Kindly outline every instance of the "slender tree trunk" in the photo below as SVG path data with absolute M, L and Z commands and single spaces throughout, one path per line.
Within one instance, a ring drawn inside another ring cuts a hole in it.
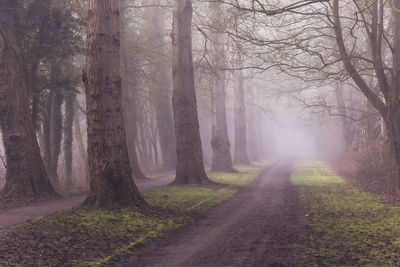
M 196 95 L 194 81 L 193 61 L 192 54 L 192 34 L 191 30 L 192 14 L 192 5 L 191 0 L 174 0 L 173 25 L 172 35 L 173 49 L 173 106 L 175 133 L 176 137 L 177 165 L 175 184 L 188 184 L 197 183 L 201 184 L 209 181 L 204 168 L 201 140 L 200 136 L 197 109 Z
M 348 117 L 347 111 L 343 94 L 343 86 L 341 83 L 337 83 L 335 87 L 335 91 L 337 107 L 340 117 L 341 115 L 342 125 L 343 143 L 345 147 L 346 150 L 349 149 L 353 141 L 353 134 L 350 123 Z
M 234 172 L 230 150 L 230 144 L 228 136 L 228 132 L 226 114 L 226 76 L 224 70 L 225 66 L 224 62 L 225 58 L 225 48 L 224 35 L 221 27 L 223 15 L 221 8 L 221 4 L 218 2 L 210 3 L 210 7 L 212 14 L 213 26 L 214 28 L 212 34 L 212 49 L 214 72 L 212 93 L 213 101 L 213 120 L 211 144 L 212 148 L 212 171 Z
M 136 98 L 137 82 L 136 83 L 138 70 L 136 66 L 136 57 L 132 55 L 129 56 L 133 57 L 133 63 L 135 67 L 128 69 L 128 65 L 127 52 L 122 50 L 121 57 L 121 63 L 122 85 L 122 105 L 124 113 L 124 120 L 126 131 L 126 140 L 127 144 L 130 163 L 131 168 L 133 177 L 138 180 L 143 180 L 148 179 L 143 173 L 140 167 L 138 160 L 136 148 L 137 131 L 136 118 L 137 114 L 135 96 Z M 125 10 L 122 10 L 121 13 L 122 17 L 121 22 L 121 37 L 123 42 L 127 38 L 126 25 Z M 128 0 L 123 0 L 122 3 L 126 2 Z
M 254 161 L 261 160 L 262 156 L 261 155 L 261 150 L 263 149 L 262 142 L 261 137 L 260 139 L 259 117 L 257 113 L 256 108 L 254 105 L 250 105 L 248 109 L 248 134 L 249 138 L 248 147 L 248 152 L 249 150 L 251 160 Z
M 51 132 L 51 136 L 50 140 L 51 144 L 51 158 L 50 165 L 48 171 L 50 177 L 56 185 L 58 182 L 58 176 L 57 172 L 58 168 L 58 161 L 61 149 L 62 133 L 62 115 L 61 108 L 64 98 L 63 93 L 59 88 L 54 94 L 53 105 L 52 103 L 51 122 L 50 126 Z
M 235 164 L 249 164 L 250 162 L 248 154 L 247 134 L 246 117 L 245 95 L 244 92 L 244 79 L 243 75 L 242 70 L 237 71 L 238 79 L 238 85 L 235 91 L 235 104 L 234 108 L 235 112 L 235 141 L 234 160 Z
M 43 157 L 44 163 L 47 171 L 48 173 L 51 165 L 51 155 L 52 157 L 51 149 L 51 117 L 52 107 L 54 92 L 50 91 L 46 96 L 44 112 L 42 127 L 43 127 Z
M 88 132 L 88 157 L 90 180 L 90 190 L 87 198 L 84 203 L 85 205 L 110 208 L 124 206 L 143 206 L 145 202 L 139 193 L 133 179 L 129 161 L 121 99 L 120 56 L 120 33 L 119 0 L 87 0 L 88 28 L 86 65 L 83 77 L 86 93 Z
M 3 140 L 5 149 L 7 169 L 6 178 L 6 183 L 0 194 L 1 198 L 23 198 L 27 196 L 42 194 L 54 194 L 53 188 L 49 180 L 41 157 L 31 113 L 28 91 L 20 41 L 17 34 L 18 24 L 16 10 L 16 4 L 14 0 L 0 0 L 0 33 L 3 38 L 3 85 L 1 86 L 0 111 L 2 115 L 2 122 Z
M 136 122 L 136 112 L 132 98 L 123 98 L 127 101 L 124 101 L 124 113 L 126 117 L 126 121 L 125 126 L 126 124 L 127 142 L 128 150 L 129 154 L 130 164 L 134 178 L 140 180 L 144 180 L 148 179 L 143 173 L 138 160 L 136 148 L 137 137 Z
M 162 158 L 162 170 L 172 170 L 176 169 L 176 154 L 173 117 L 172 110 L 171 87 L 170 78 L 168 75 L 168 66 L 164 63 L 160 63 L 154 69 L 154 94 L 153 96 L 157 127 L 160 144 L 160 150 Z M 150 26 L 151 26 L 149 30 L 152 34 L 150 40 L 153 46 L 162 48 L 164 43 L 162 20 L 164 16 L 163 11 L 158 6 L 152 10 Z M 161 52 L 164 56 L 166 52 L 164 48 Z M 154 60 L 160 60 L 155 58 Z
M 89 185 L 89 171 L 88 166 L 87 153 L 84 144 L 82 132 L 80 125 L 79 118 L 79 116 L 75 116 L 74 121 L 75 135 L 75 139 L 80 157 L 82 166 L 84 171 L 84 177 L 86 186 L 87 185 Z M 76 105 L 76 101 L 75 99 L 75 103 Z
M 65 169 L 66 189 L 71 191 L 72 187 L 72 167 L 73 155 L 72 151 L 73 137 L 73 129 L 74 113 L 75 93 L 71 90 L 65 91 L 65 110 L 64 133 L 64 138 L 63 143 L 64 153 Z

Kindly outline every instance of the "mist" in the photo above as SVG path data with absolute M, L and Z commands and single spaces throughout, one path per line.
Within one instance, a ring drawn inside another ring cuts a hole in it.
M 400 0 L 387 1 L 314 0 L 256 0 L 0 0 L 0 232 L 0 266 L 321 266 L 398 266 L 400 259 L 400 217 L 400 24 Z

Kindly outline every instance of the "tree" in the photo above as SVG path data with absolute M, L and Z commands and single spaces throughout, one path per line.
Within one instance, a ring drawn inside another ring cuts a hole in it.
M 354 133 L 352 128 L 351 127 L 351 121 L 349 117 L 343 94 L 343 84 L 338 82 L 335 87 L 335 92 L 337 108 L 338 112 L 341 117 L 341 121 L 343 140 L 344 145 L 346 150 L 350 148 L 350 147 L 353 142 L 353 137 Z
M 244 79 L 242 70 L 238 69 L 237 74 L 238 84 L 235 90 L 235 104 L 234 109 L 235 115 L 234 119 L 235 127 L 235 135 L 234 158 L 234 162 L 237 164 L 249 164 L 250 162 L 248 154 L 247 134 L 246 117 L 246 110 L 244 88 Z
M 212 52 L 214 69 L 213 78 L 212 98 L 213 104 L 213 116 L 212 137 L 211 144 L 213 153 L 212 154 L 212 171 L 234 172 L 230 151 L 230 144 L 228 136 L 228 132 L 226 116 L 226 78 L 224 62 L 225 56 L 225 46 L 223 28 L 221 19 L 223 15 L 221 4 L 217 2 L 213 3 L 210 3 L 210 7 L 212 15 L 212 23 L 213 27 L 212 32 Z
M 133 181 L 126 142 L 126 137 L 123 114 L 121 106 L 120 50 L 120 31 L 119 0 L 88 0 L 87 4 L 88 26 L 86 64 L 82 77 L 85 85 L 86 94 L 88 137 L 88 158 L 90 181 L 90 191 L 83 205 L 111 208 L 121 206 L 142 206 L 146 204 Z
M 28 196 L 43 194 L 54 194 L 53 188 L 49 180 L 41 157 L 31 113 L 27 83 L 27 76 L 25 72 L 24 63 L 22 56 L 23 52 L 21 45 L 21 37 L 18 32 L 20 25 L 18 18 L 17 9 L 21 3 L 14 0 L 0 0 L 0 33 L 3 39 L 3 82 L 1 89 L 0 107 L 2 116 L 2 127 L 4 147 L 5 147 L 7 170 L 5 186 L 0 194 L 1 198 L 24 198 Z
M 167 52 L 164 45 L 163 28 L 162 21 L 165 17 L 161 8 L 157 7 L 150 9 L 152 14 L 149 18 L 149 27 L 148 31 L 150 34 L 148 42 L 152 49 L 150 53 L 155 56 L 151 58 L 153 66 L 152 71 L 153 80 L 152 78 L 153 102 L 157 125 L 160 144 L 160 148 L 162 156 L 162 168 L 165 170 L 174 170 L 176 167 L 176 154 L 172 108 L 171 104 L 170 79 L 168 72 L 168 68 L 167 63 L 171 64 L 165 60 Z
M 400 93 L 400 11 L 400 0 L 393 1 L 392 13 L 393 23 L 393 47 L 391 48 L 392 54 L 392 68 L 391 72 L 385 72 L 385 64 L 383 58 L 383 45 L 385 41 L 385 34 L 383 22 L 384 14 L 384 5 L 383 1 L 376 1 L 367 8 L 370 20 L 363 11 L 363 7 L 354 2 L 362 16 L 363 25 L 369 42 L 370 50 L 370 57 L 372 64 L 379 86 L 379 90 L 378 94 L 370 87 L 358 68 L 353 62 L 345 43 L 340 13 L 340 6 L 338 0 L 334 0 L 332 5 L 333 27 L 338 48 L 345 68 L 355 83 L 368 100 L 380 114 L 385 123 L 389 143 L 393 160 L 394 173 L 393 178 L 393 185 L 396 191 L 400 189 L 400 105 L 398 100 Z M 381 93 L 385 101 L 381 100 Z
M 172 69 L 173 75 L 173 107 L 177 157 L 177 166 L 175 184 L 207 183 L 209 181 L 204 168 L 201 142 L 197 110 L 196 94 L 195 90 L 192 51 L 192 34 L 191 30 L 192 12 L 192 5 L 191 0 L 175 0 L 174 6 L 172 38 L 173 48 L 173 65 Z
M 142 180 L 148 179 L 143 173 L 141 167 L 140 167 L 136 150 L 137 136 L 137 95 L 138 85 L 137 81 L 138 77 L 137 73 L 139 72 L 137 65 L 136 55 L 133 53 L 128 53 L 127 42 L 130 41 L 136 37 L 135 35 L 129 33 L 127 20 L 126 9 L 122 9 L 121 14 L 121 40 L 123 45 L 121 53 L 121 63 L 122 85 L 122 108 L 123 106 L 125 125 L 127 138 L 126 142 L 127 142 L 129 158 L 133 176 L 135 179 Z M 122 4 L 125 5 L 126 0 L 122 0 Z
M 63 137 L 64 137 L 63 141 L 64 155 L 65 166 L 66 186 L 67 191 L 72 189 L 72 160 L 73 130 L 74 112 L 75 106 L 74 108 L 75 98 L 75 93 L 71 87 L 70 90 L 65 92 L 65 108 L 64 129 L 63 127 L 64 132 Z

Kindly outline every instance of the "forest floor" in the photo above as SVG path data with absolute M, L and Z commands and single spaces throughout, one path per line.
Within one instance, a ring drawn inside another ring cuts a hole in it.
M 380 198 L 349 183 L 321 162 L 287 162 L 281 161 L 265 167 L 268 162 L 260 162 L 250 166 L 237 166 L 238 173 L 207 173 L 214 183 L 205 185 L 177 186 L 167 186 L 145 192 L 143 195 L 151 210 L 127 209 L 115 210 L 89 209 L 80 207 L 46 216 L 0 231 L 0 266 L 194 266 L 400 266 L 400 206 L 385 202 Z M 152 186 L 138 186 L 147 191 Z
M 25 222 L 39 217 L 48 215 L 56 212 L 70 209 L 77 206 L 83 202 L 87 194 L 73 194 L 75 195 L 63 196 L 57 197 L 52 199 L 37 203 L 21 207 L 17 207 L 0 209 L 0 230 L 2 230 Z M 138 188 L 140 192 L 145 192 L 153 189 L 163 187 L 173 182 L 174 175 L 168 175 L 160 178 L 136 182 Z
M 257 178 L 268 162 L 254 162 L 252 166 L 235 166 L 236 173 L 227 173 L 209 172 L 208 176 L 214 183 L 202 185 L 179 186 L 171 185 L 144 192 L 142 195 L 151 208 L 147 209 L 130 208 L 113 210 L 91 209 L 79 206 L 72 209 L 57 212 L 47 216 L 43 216 L 6 229 L 0 230 L 0 266 L 109 266 L 124 259 L 139 248 L 176 231 L 176 230 L 194 222 L 205 215 L 216 206 L 228 200 L 248 184 Z M 143 191 L 149 188 L 149 183 L 147 187 L 141 186 Z
M 225 202 L 199 220 L 177 231 L 165 238 L 152 243 L 150 245 L 136 251 L 133 256 L 115 266 L 291 266 L 298 263 L 302 254 L 301 249 L 303 234 L 303 210 L 300 204 L 296 188 L 290 181 L 291 167 L 287 162 L 279 162 L 265 169 L 260 177 L 242 190 L 229 200 Z

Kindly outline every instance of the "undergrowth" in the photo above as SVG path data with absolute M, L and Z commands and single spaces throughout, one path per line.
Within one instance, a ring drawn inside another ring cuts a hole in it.
M 137 248 L 150 240 L 162 237 L 168 233 L 192 221 L 203 214 L 212 207 L 231 197 L 243 186 L 247 184 L 257 177 L 266 162 L 251 166 L 239 166 L 235 168 L 240 172 L 231 174 L 221 173 L 209 173 L 210 179 L 218 183 L 205 186 L 170 186 L 158 189 L 145 193 L 144 197 L 153 209 L 146 211 L 127 209 L 112 211 L 97 209 L 76 208 L 72 210 L 60 212 L 0 232 L 0 266 L 106 266 L 133 252 Z
M 291 179 L 293 183 L 299 187 L 300 196 L 305 209 L 305 222 L 307 233 L 305 252 L 303 266 L 399 266 L 400 260 L 400 207 L 383 203 L 374 195 L 364 192 L 349 184 L 325 166 L 319 163 L 309 163 L 297 164 L 294 169 Z

